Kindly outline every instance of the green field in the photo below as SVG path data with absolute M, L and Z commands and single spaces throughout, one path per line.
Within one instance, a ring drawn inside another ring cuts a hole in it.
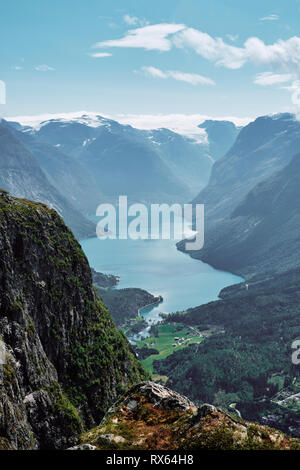
M 174 352 L 186 348 L 190 344 L 198 343 L 202 342 L 204 338 L 199 336 L 192 336 L 193 333 L 191 329 L 180 324 L 175 325 L 171 324 L 158 325 L 158 337 L 152 336 L 141 341 L 137 344 L 138 348 L 145 347 L 153 348 L 159 351 L 159 355 L 152 355 L 141 361 L 147 371 L 153 374 L 153 360 L 162 360 Z M 176 337 L 185 338 L 184 343 L 175 347 L 173 345 L 178 341 L 174 341 Z

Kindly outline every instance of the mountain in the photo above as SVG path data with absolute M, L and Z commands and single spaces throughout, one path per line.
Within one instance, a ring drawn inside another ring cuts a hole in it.
M 182 450 L 186 451 L 209 450 L 286 450 L 299 448 L 299 441 L 286 436 L 280 432 L 257 424 L 249 423 L 233 417 L 210 405 L 206 404 L 198 407 L 185 397 L 167 388 L 152 382 L 144 382 L 133 387 L 116 403 L 109 410 L 99 426 L 81 435 L 81 444 L 72 449 L 77 450 L 145 450 Z M 166 456 L 169 463 L 174 456 Z
M 17 130 L 23 132 L 27 138 L 26 143 L 53 184 L 61 192 L 68 182 L 68 198 L 77 204 L 82 211 L 95 206 L 94 199 L 98 205 L 100 189 L 104 195 L 104 199 L 111 200 L 122 193 L 128 195 L 130 199 L 144 202 L 186 202 L 193 197 L 208 184 L 213 162 L 223 156 L 235 140 L 239 130 L 231 121 L 206 121 L 198 127 L 206 131 L 207 141 L 200 142 L 164 128 L 151 130 L 141 130 L 95 114 L 83 114 L 82 116 L 64 117 L 47 120 L 34 125 L 33 127 L 12 123 Z M 78 180 L 78 165 L 81 169 L 82 178 Z M 84 189 L 86 184 L 90 188 L 88 196 Z M 73 163 L 67 160 L 67 155 L 73 159 Z M 65 169 L 69 166 L 70 175 Z M 76 196 L 76 184 L 79 188 Z M 29 136 L 34 139 L 30 141 Z
M 39 124 L 32 127 L 28 126 L 23 126 L 23 131 L 36 137 L 39 141 L 47 143 L 57 148 L 64 153 L 69 154 L 73 154 L 77 152 L 89 142 L 97 137 L 98 128 L 106 124 L 109 125 L 110 121 L 105 119 L 100 116 L 91 120 L 88 115 L 83 115 L 82 117 L 73 119 L 62 119 L 64 118 L 51 119 L 44 121 Z
M 5 122 L 0 122 L 0 187 L 7 190 L 13 195 L 17 197 L 23 197 L 42 202 L 56 209 L 63 217 L 78 237 L 84 237 L 91 236 L 95 231 L 94 225 L 90 222 L 76 209 L 71 204 L 49 181 L 32 154 L 15 135 L 15 131 L 10 128 Z
M 296 120 L 295 116 L 290 114 L 277 115 L 260 117 L 242 129 L 230 151 L 214 164 L 209 182 L 206 188 L 195 198 L 195 202 L 206 204 L 206 212 L 208 217 L 215 219 L 229 214 L 242 200 L 255 185 L 286 165 L 299 150 L 300 138 L 300 122 Z
M 117 197 L 120 195 L 127 195 L 130 200 L 137 200 L 143 202 L 178 202 L 188 199 L 190 194 L 184 183 L 180 181 L 180 177 L 174 174 L 162 159 L 158 152 L 154 151 L 150 144 L 139 139 L 133 139 L 124 132 L 115 132 L 113 127 L 108 127 L 104 126 L 99 129 L 98 137 L 85 146 L 81 151 L 78 157 L 81 163 L 94 173 L 95 177 L 102 180 L 102 192 L 110 197 Z
M 300 140 L 300 123 L 291 113 L 278 115 L 261 117 L 241 130 L 235 143 L 228 153 L 214 164 L 209 184 L 195 199 L 194 203 L 205 203 L 206 222 L 205 229 L 205 245 L 203 250 L 192 252 L 191 255 L 196 258 L 200 258 L 214 265 L 218 257 L 217 265 L 225 268 L 225 257 L 227 270 L 235 263 L 240 263 L 238 252 L 234 247 L 227 251 L 229 244 L 233 245 L 236 241 L 230 236 L 231 231 L 235 232 L 239 231 L 239 239 L 247 238 L 247 222 L 244 228 L 242 220 L 233 215 L 239 214 L 234 212 L 252 190 L 260 183 L 273 176 L 291 162 L 293 156 L 299 152 Z M 240 270 L 236 265 L 236 271 L 246 275 L 247 269 Z M 249 268 L 249 272 L 255 272 L 255 268 Z M 179 249 L 184 249 L 183 244 L 179 244 Z M 228 262 L 230 256 L 232 261 Z M 244 229 L 245 234 L 241 235 Z
M 234 143 L 240 131 L 240 128 L 236 127 L 234 123 L 230 121 L 207 120 L 198 126 L 198 127 L 205 130 L 208 138 L 209 153 L 215 161 L 219 159 L 225 155 L 230 149 Z
M 161 157 L 168 165 L 175 175 L 179 175 L 193 194 L 197 193 L 201 187 L 205 187 L 209 179 L 213 161 L 209 154 L 206 143 L 201 144 L 194 140 L 176 133 L 168 129 L 163 128 L 150 131 L 145 131 L 145 136 L 149 139 L 155 150 L 159 153 Z
M 101 181 L 101 190 L 110 197 L 126 193 L 130 198 L 148 202 L 186 200 L 194 196 L 196 192 L 208 182 L 212 161 L 207 154 L 207 145 L 177 134 L 167 129 L 159 129 L 151 131 L 139 130 L 127 125 L 122 125 L 115 121 L 97 115 L 93 116 L 84 115 L 78 118 L 70 119 L 54 119 L 43 122 L 34 128 L 24 127 L 23 131 L 32 135 L 40 142 L 47 143 L 57 148 L 62 152 L 78 159 L 94 177 L 97 181 Z
M 53 210 L 42 204 L 22 199 L 15 199 L 2 190 L 0 196 L 0 348 L 0 449 L 63 449 L 76 443 L 76 436 L 84 430 L 99 423 L 107 409 L 118 397 L 122 391 L 147 377 L 131 352 L 131 347 L 122 333 L 118 331 L 108 311 L 92 286 L 92 276 L 87 260 L 78 243 L 59 215 Z
M 15 135 L 33 155 L 50 182 L 60 193 L 64 195 L 74 207 L 81 212 L 88 215 L 95 214 L 97 206 L 103 201 L 103 196 L 100 189 L 100 184 L 95 180 L 93 175 L 78 161 L 60 150 L 60 148 L 41 141 L 33 136 L 30 129 L 24 128 L 16 123 L 10 122 L 10 128 L 14 130 Z
M 219 241 L 215 239 L 214 246 L 209 253 L 206 249 L 205 256 L 211 260 L 215 266 L 241 273 L 248 277 L 260 274 L 275 273 L 289 270 L 300 266 L 300 154 L 297 154 L 286 167 L 254 187 L 232 213 L 230 219 L 223 224 L 222 233 L 219 234 Z

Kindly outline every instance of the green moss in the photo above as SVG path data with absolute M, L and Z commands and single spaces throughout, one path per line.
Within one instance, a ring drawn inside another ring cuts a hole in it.
M 27 324 L 26 329 L 28 335 L 33 336 L 36 332 L 35 326 L 33 321 L 31 317 L 28 315 L 26 315 Z
M 8 359 L 5 364 L 3 366 L 3 377 L 4 385 L 11 385 L 13 381 L 14 381 L 16 377 L 16 373 L 14 369 L 12 367 Z
M 89 402 L 91 395 L 96 386 L 100 391 L 104 399 L 102 403 L 98 403 L 97 410 L 100 416 L 104 414 L 109 403 L 111 403 L 111 392 L 107 386 L 107 379 L 109 381 L 113 370 L 117 380 L 117 388 L 116 392 L 121 394 L 125 388 L 121 384 L 124 373 L 123 367 L 125 362 L 128 364 L 128 386 L 132 385 L 148 377 L 141 366 L 129 350 L 127 339 L 116 328 L 107 309 L 98 297 L 94 302 L 89 302 L 87 316 L 90 320 L 86 325 L 84 329 L 81 328 L 74 331 L 74 339 L 69 354 L 73 365 L 65 379 L 69 385 L 66 389 L 69 397 L 76 406 Z M 76 381 L 72 380 L 76 376 Z
M 81 432 L 83 428 L 83 424 L 78 411 L 68 398 L 66 394 L 62 390 L 58 383 L 54 383 L 51 387 L 45 389 L 55 398 L 55 402 L 54 407 L 55 405 L 56 410 L 62 414 L 65 421 L 65 427 L 71 431 L 71 434 L 77 434 Z

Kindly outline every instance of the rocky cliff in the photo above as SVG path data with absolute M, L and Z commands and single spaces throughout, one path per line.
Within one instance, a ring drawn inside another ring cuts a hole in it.
M 247 422 L 229 415 L 208 404 L 197 407 L 188 399 L 165 387 L 151 382 L 145 382 L 133 387 L 121 400 L 110 408 L 99 427 L 93 429 L 81 435 L 81 446 L 89 446 L 84 448 L 92 450 L 112 449 L 127 450 L 224 450 L 286 450 L 299 448 L 299 441 L 288 437 L 276 430 L 260 425 Z
M 26 200 L 13 198 L 1 189 L 0 198 L 0 335 L 1 343 L 0 372 L 0 448 L 26 449 L 47 448 L 64 448 L 75 443 L 75 435 L 98 423 L 111 403 L 117 399 L 119 393 L 144 377 L 143 371 L 137 362 L 126 339 L 116 328 L 107 309 L 93 288 L 90 268 L 81 248 L 58 214 L 44 205 Z

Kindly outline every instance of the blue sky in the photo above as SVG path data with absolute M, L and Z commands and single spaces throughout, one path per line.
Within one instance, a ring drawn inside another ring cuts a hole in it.
M 247 3 L 236 0 L 158 0 L 147 1 L 141 0 L 86 0 L 11 0 L 0 5 L 0 35 L 2 47 L 0 53 L 0 80 L 5 81 L 7 90 L 6 105 L 0 105 L 1 116 L 29 115 L 87 110 L 113 116 L 125 115 L 200 114 L 216 117 L 221 116 L 254 117 L 258 115 L 297 109 L 300 62 L 300 0 L 253 0 Z

